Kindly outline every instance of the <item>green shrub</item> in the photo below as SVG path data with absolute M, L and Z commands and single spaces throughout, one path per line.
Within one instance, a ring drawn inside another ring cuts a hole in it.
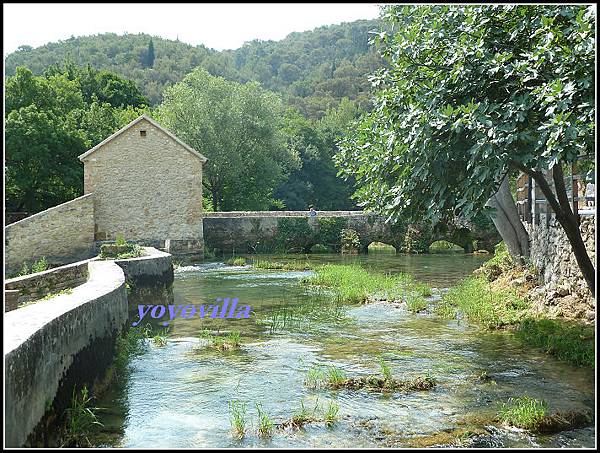
M 360 239 L 358 234 L 355 229 L 347 228 L 341 230 L 341 249 L 342 253 L 354 253 L 360 251 Z
M 143 251 L 142 247 L 136 244 L 126 242 L 121 239 L 119 243 L 105 243 L 100 246 L 100 259 L 126 259 L 135 258 L 141 256 Z

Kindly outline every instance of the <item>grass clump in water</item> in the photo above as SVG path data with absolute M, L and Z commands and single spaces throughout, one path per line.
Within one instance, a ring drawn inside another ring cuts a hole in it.
M 406 301 L 407 309 L 412 312 L 415 313 L 421 312 L 427 308 L 428 304 L 427 300 L 423 296 L 419 294 L 409 294 L 405 299 Z
M 593 327 L 572 321 L 534 317 L 529 313 L 530 303 L 511 288 L 494 288 L 481 274 L 468 278 L 445 294 L 436 308 L 437 314 L 449 318 L 455 318 L 459 312 L 469 321 L 489 329 L 498 329 L 508 327 L 514 328 L 516 337 L 525 345 L 542 349 L 547 353 L 577 366 L 595 367 L 595 339 Z
M 290 427 L 296 429 L 300 429 L 305 425 L 311 423 L 324 422 L 327 426 L 331 426 L 338 419 L 339 405 L 333 401 L 329 403 L 326 409 L 319 405 L 318 398 L 312 411 L 311 411 L 306 408 L 302 400 L 300 410 L 294 413 L 290 419 L 276 425 L 277 430 L 284 429 Z
M 340 409 L 338 404 L 334 402 L 330 402 L 325 412 L 324 417 L 325 423 L 329 426 L 333 425 L 338 418 L 339 409 Z
M 500 418 L 503 423 L 513 426 L 529 430 L 536 430 L 544 418 L 547 414 L 548 408 L 547 403 L 527 396 L 517 398 L 510 398 L 507 403 L 504 403 L 499 413 Z
M 309 270 L 313 267 L 307 262 L 301 262 L 297 261 L 283 262 L 264 260 L 254 260 L 252 264 L 253 267 L 259 269 L 271 269 L 291 271 L 298 271 Z
M 356 390 L 363 389 L 374 391 L 413 391 L 428 390 L 434 387 L 437 383 L 435 378 L 427 374 L 408 380 L 395 379 L 388 364 L 382 359 L 379 360 L 382 376 L 372 375 L 348 378 L 344 372 L 340 369 L 332 366 L 326 367 L 314 367 L 309 370 L 305 379 L 304 384 L 308 387 L 313 388 L 346 389 Z
M 401 301 L 413 295 L 428 296 L 432 294 L 430 288 L 423 284 L 415 281 L 410 275 L 400 274 L 392 276 L 371 272 L 358 265 L 343 265 L 327 264 L 314 269 L 317 275 L 302 280 L 306 283 L 330 288 L 335 291 L 342 302 L 361 303 L 367 302 L 370 298 L 375 298 L 390 301 Z
M 226 264 L 232 266 L 245 266 L 246 264 L 246 259 L 243 257 L 233 257 L 231 258 L 226 260 L 225 263 Z
M 166 346 L 167 342 L 168 332 L 168 328 L 166 328 L 149 337 L 155 345 L 159 347 L 162 347 Z
M 272 437 L 275 426 L 269 415 L 262 410 L 262 405 L 256 402 L 256 407 L 258 414 L 258 427 L 257 432 L 260 437 Z
M 241 333 L 238 331 L 232 331 L 227 334 L 227 336 L 215 335 L 207 330 L 203 330 L 200 335 L 200 338 L 206 340 L 209 347 L 222 351 L 226 351 L 235 349 L 239 349 L 241 345 Z
M 235 400 L 229 401 L 230 422 L 232 429 L 232 435 L 238 439 L 242 439 L 245 435 L 246 429 L 246 403 L 242 403 Z
M 567 361 L 577 366 L 595 367 L 595 337 L 593 327 L 561 320 L 526 318 L 518 327 L 516 331 L 516 337 L 524 343 L 541 349 L 545 352 Z

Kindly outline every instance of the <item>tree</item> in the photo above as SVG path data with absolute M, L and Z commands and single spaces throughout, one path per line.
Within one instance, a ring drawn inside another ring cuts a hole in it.
M 98 143 L 129 122 L 147 109 L 139 100 L 139 92 L 133 83 L 113 74 L 88 68 L 80 68 L 68 63 L 64 69 L 55 66 L 48 69 L 44 76 L 35 76 L 26 68 L 17 68 L 15 76 L 7 77 L 5 94 L 6 106 L 5 126 L 6 170 L 6 204 L 9 211 L 25 211 L 34 213 L 81 195 L 83 191 L 83 171 L 77 156 Z M 118 107 L 105 100 L 112 100 Z M 127 105 L 128 101 L 135 105 Z
M 207 157 L 203 182 L 211 199 L 214 210 L 267 209 L 273 201 L 273 191 L 286 176 L 288 171 L 298 165 L 298 157 L 285 145 L 280 129 L 282 107 L 280 99 L 274 94 L 263 89 L 255 82 L 240 84 L 212 76 L 201 67 L 186 76 L 181 82 L 166 90 L 165 98 L 158 111 L 160 121 L 184 141 Z
M 151 37 L 149 41 L 145 64 L 147 68 L 153 68 L 155 59 L 155 55 L 154 46 L 152 38 Z
M 354 134 L 342 142 L 338 160 L 344 173 L 355 177 L 361 187 L 355 196 L 367 207 L 385 212 L 392 218 L 430 219 L 438 222 L 443 216 L 469 218 L 484 210 L 486 204 L 499 207 L 508 200 L 505 178 L 519 171 L 531 175 L 549 202 L 569 240 L 578 263 L 590 289 L 594 293 L 594 268 L 586 250 L 564 186 L 563 165 L 571 163 L 581 154 L 591 154 L 594 149 L 595 116 L 594 97 L 595 12 L 593 6 L 559 5 L 446 6 L 437 5 L 413 7 L 387 6 L 381 12 L 394 31 L 379 33 L 375 38 L 390 66 L 372 76 L 371 81 L 378 89 L 374 109 L 356 125 Z M 522 228 L 522 224 L 508 210 L 509 227 Z M 520 244 L 516 253 L 527 255 L 525 244 Z

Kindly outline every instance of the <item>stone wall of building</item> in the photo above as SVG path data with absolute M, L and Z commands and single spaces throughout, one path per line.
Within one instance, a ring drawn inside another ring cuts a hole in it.
M 8 275 L 19 270 L 24 262 L 29 264 L 44 257 L 52 265 L 59 265 L 92 257 L 94 245 L 94 215 L 93 194 L 88 194 L 33 215 L 5 227 L 5 270 Z
M 581 318 L 586 318 L 592 320 L 595 316 L 594 300 L 580 271 L 565 232 L 553 216 L 547 220 L 542 216 L 540 222 L 534 225 L 525 223 L 530 235 L 531 251 L 531 261 L 538 271 L 542 286 L 539 289 L 539 302 L 556 315 Z M 588 253 L 596 267 L 595 244 L 595 216 L 582 216 L 580 228 Z
M 142 119 L 82 159 L 84 163 L 84 190 L 86 194 L 93 192 L 96 227 L 95 240 L 114 240 L 119 234 L 128 240 L 151 244 L 168 240 L 194 241 L 201 246 L 203 233 L 202 222 L 202 160 L 149 121 Z

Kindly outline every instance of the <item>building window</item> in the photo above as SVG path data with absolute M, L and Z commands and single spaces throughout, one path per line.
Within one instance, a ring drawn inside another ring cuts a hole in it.
M 140 135 L 141 137 L 145 137 L 146 135 L 146 130 L 140 130 Z

